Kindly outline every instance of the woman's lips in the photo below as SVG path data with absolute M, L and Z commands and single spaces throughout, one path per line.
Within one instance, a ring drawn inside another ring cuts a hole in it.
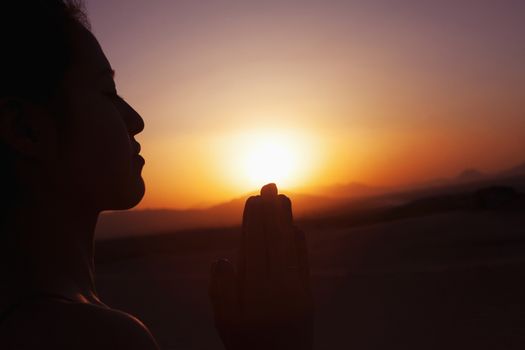
M 135 160 L 143 166 L 145 164 L 145 160 L 141 155 L 137 154 L 134 157 Z
M 139 154 L 141 150 L 141 146 L 139 142 L 133 141 L 133 146 L 132 146 L 134 153 L 138 155 Z

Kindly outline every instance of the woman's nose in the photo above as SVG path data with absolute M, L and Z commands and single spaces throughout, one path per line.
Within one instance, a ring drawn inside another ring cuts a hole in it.
M 145 126 L 144 121 L 138 112 L 126 102 L 125 102 L 127 109 L 125 119 L 125 121 L 128 127 L 128 129 L 131 135 L 135 135 L 138 134 L 143 131 Z

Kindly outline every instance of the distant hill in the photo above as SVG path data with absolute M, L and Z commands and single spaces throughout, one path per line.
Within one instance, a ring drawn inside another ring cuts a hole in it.
M 494 173 L 486 173 L 474 168 L 468 168 L 464 170 L 455 177 L 445 178 L 440 178 L 410 186 L 404 189 L 406 191 L 418 189 L 443 188 L 458 185 L 471 183 L 475 185 L 478 183 L 499 181 L 506 178 L 515 177 L 521 175 L 525 175 L 525 163 L 524 163 L 509 169 Z
M 249 194 L 239 198 L 204 209 L 190 209 L 186 210 L 166 209 L 138 210 L 111 212 L 104 213 L 100 216 L 96 232 L 97 239 L 102 239 L 149 234 L 169 231 L 205 228 L 236 226 L 241 224 L 243 210 L 245 202 Z M 341 200 L 326 197 L 292 193 L 287 195 L 291 198 L 295 218 L 313 214 L 320 211 L 326 211 L 341 204 Z
M 518 175 L 525 174 L 525 162 L 523 163 L 505 171 L 503 174 L 508 175 Z
M 391 188 L 383 187 L 377 187 L 368 185 L 363 183 L 355 182 L 344 184 L 337 184 L 335 185 L 316 188 L 315 191 L 323 195 L 330 196 L 330 197 L 339 198 L 343 197 L 348 198 L 360 198 L 374 196 L 388 192 L 392 190 Z
M 455 181 L 464 182 L 477 181 L 484 178 L 485 174 L 476 169 L 469 168 L 471 169 L 467 169 L 462 172 L 454 179 Z
M 361 183 L 340 184 L 317 189 L 321 195 L 312 195 L 301 193 L 287 193 L 292 200 L 294 216 L 299 219 L 360 212 L 380 208 L 390 208 L 405 204 L 422 198 L 446 196 L 475 191 L 481 188 L 495 186 L 505 186 L 512 187 L 521 192 L 525 192 L 525 163 L 498 174 L 487 175 L 475 169 L 467 169 L 454 178 L 438 180 L 400 189 L 393 189 L 369 186 Z M 241 223 L 244 204 L 249 194 L 224 203 L 202 209 L 177 210 L 171 209 L 145 210 L 137 210 L 103 213 L 99 220 L 96 234 L 98 239 L 103 239 L 142 235 L 147 235 L 165 232 L 192 229 L 237 226 Z

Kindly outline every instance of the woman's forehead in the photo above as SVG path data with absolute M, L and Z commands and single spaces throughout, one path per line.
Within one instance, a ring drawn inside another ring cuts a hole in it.
M 72 69 L 79 71 L 75 73 L 90 75 L 88 76 L 92 77 L 105 73 L 113 75 L 114 73 L 109 62 L 95 36 L 88 30 L 78 23 L 72 31 L 73 62 Z

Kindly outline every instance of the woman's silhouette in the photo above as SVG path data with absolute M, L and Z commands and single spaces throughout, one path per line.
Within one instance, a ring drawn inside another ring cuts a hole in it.
M 58 0 L 20 0 L 0 3 L 0 40 L 2 47 L 0 58 L 0 144 L 2 195 L 0 246 L 0 349 L 158 349 L 157 344 L 147 328 L 135 317 L 107 306 L 98 297 L 94 283 L 93 236 L 98 216 L 102 211 L 127 209 L 136 205 L 145 193 L 141 172 L 144 162 L 134 136 L 143 130 L 144 123 L 140 115 L 117 94 L 113 78 L 114 72 L 89 27 L 78 3 Z M 311 318 L 304 244 L 299 243 L 302 235 L 292 228 L 290 202 L 270 186 L 271 191 L 262 196 L 253 197 L 246 206 L 244 237 L 239 277 L 235 277 L 232 267 L 228 262 L 219 262 L 214 269 L 211 293 L 215 308 L 217 325 L 227 348 L 250 348 L 249 344 L 262 344 L 266 347 L 308 348 L 311 344 Z M 277 249 L 269 260 L 256 254 L 274 244 Z M 270 231 L 281 235 L 258 245 L 255 241 Z M 294 306 L 282 312 L 275 311 L 287 304 Z M 284 264 L 286 275 L 279 274 L 279 264 Z M 274 312 L 261 316 L 261 307 Z M 280 288 L 268 288 L 269 281 Z M 263 288 L 265 292 L 257 293 L 253 288 Z M 284 256 L 293 251 L 291 261 Z

